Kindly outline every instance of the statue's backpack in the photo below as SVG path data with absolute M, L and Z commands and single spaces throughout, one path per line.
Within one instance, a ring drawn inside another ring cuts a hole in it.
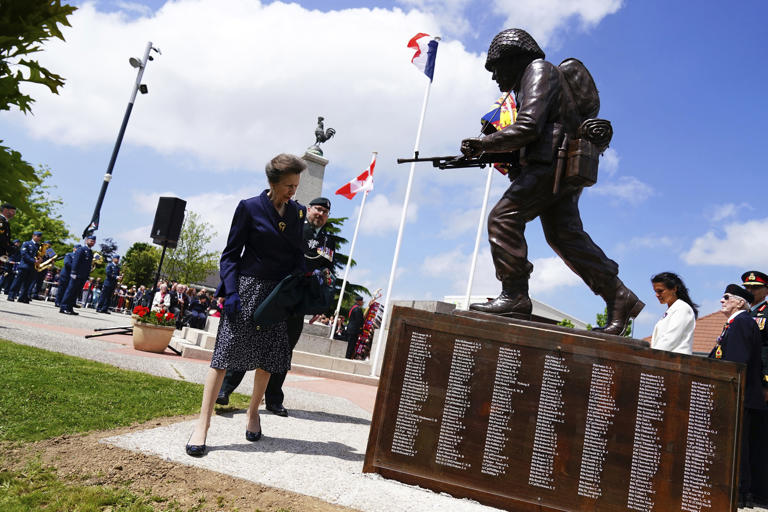
M 567 108 L 564 117 L 566 121 L 566 131 L 577 136 L 567 141 L 567 164 L 564 178 L 566 183 L 578 186 L 590 186 L 597 182 L 598 158 L 607 149 L 613 134 L 610 121 L 597 118 L 600 108 L 599 94 L 592 76 L 583 63 L 576 58 L 567 58 L 557 66 L 563 79 L 563 87 Z

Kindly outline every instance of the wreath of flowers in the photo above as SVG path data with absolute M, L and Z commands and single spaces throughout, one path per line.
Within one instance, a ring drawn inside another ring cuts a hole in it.
M 175 326 L 176 321 L 173 313 L 166 311 L 153 311 L 148 307 L 137 305 L 133 310 L 133 314 L 138 317 L 138 321 L 152 325 L 167 326 Z

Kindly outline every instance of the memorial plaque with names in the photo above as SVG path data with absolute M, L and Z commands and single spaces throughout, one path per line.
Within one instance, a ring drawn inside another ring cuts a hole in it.
M 709 512 L 736 511 L 736 480 L 743 391 L 744 365 L 649 349 L 646 342 L 602 334 L 466 312 L 444 315 L 396 307 L 393 313 L 363 471 L 517 511 L 662 511 Z

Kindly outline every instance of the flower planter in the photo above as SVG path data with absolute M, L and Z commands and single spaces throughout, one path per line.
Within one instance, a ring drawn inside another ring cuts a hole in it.
M 159 353 L 164 352 L 170 341 L 175 330 L 174 326 L 162 326 L 149 324 L 138 321 L 138 315 L 132 315 L 133 325 L 133 345 L 136 350 Z

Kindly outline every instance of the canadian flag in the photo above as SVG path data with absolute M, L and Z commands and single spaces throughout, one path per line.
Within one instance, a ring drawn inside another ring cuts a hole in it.
M 368 168 L 356 178 L 343 186 L 335 192 L 335 194 L 344 196 L 351 200 L 359 192 L 373 190 L 373 174 L 376 161 L 376 154 L 374 151 L 372 158 L 372 160 Z

